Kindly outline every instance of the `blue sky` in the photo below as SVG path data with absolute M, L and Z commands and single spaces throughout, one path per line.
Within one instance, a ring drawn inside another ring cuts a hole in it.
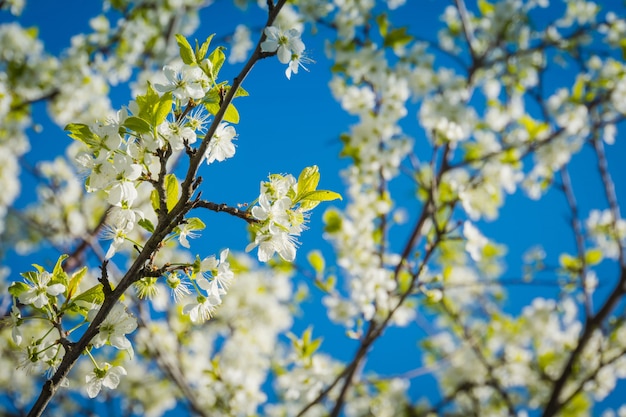
M 258 196 L 259 184 L 270 173 L 299 173 L 302 168 L 315 164 L 321 168 L 320 188 L 343 192 L 343 184 L 338 173 L 348 162 L 337 157 L 340 150 L 339 136 L 356 120 L 344 114 L 327 89 L 330 63 L 325 59 L 323 37 L 305 35 L 303 39 L 315 64 L 308 65 L 310 72 L 302 71 L 288 80 L 284 75 L 285 67 L 274 58 L 260 62 L 243 84 L 251 97 L 237 99 L 236 104 L 241 116 L 235 159 L 201 168 L 205 189 L 203 197 L 215 202 L 233 205 L 252 201 Z M 549 254 L 549 261 L 555 263 L 561 250 L 574 251 L 568 208 L 562 194 L 552 190 L 540 202 L 532 201 L 519 192 L 509 197 L 497 221 L 481 224 L 484 234 L 509 246 L 507 277 L 515 278 L 521 275 L 521 254 L 531 246 L 541 243 Z M 48 52 L 56 54 L 68 46 L 71 35 L 88 30 L 88 19 L 99 12 L 99 3 L 77 0 L 60 0 L 56 2 L 30 2 L 19 20 L 24 26 L 37 25 Z M 422 331 L 414 325 L 411 329 L 390 329 L 372 351 L 368 366 L 385 374 L 404 372 L 420 365 L 415 341 Z M 202 219 L 208 224 L 203 241 L 192 241 L 192 250 L 200 248 L 208 255 L 226 247 L 242 252 L 248 242 L 244 222 L 219 214 L 209 214 Z M 343 328 L 330 324 L 319 306 L 319 293 L 312 287 L 312 299 L 303 306 L 303 318 L 294 326 L 297 334 L 311 323 L 315 323 L 314 335 L 324 335 L 323 349 L 347 360 L 352 353 L 354 343 L 345 338 Z M 604 207 L 604 200 L 594 162 L 587 150 L 575 159 L 570 170 L 583 217 L 593 208 Z M 266 18 L 259 12 L 242 14 L 225 1 L 219 1 L 203 14 L 202 25 L 195 35 L 200 41 L 213 32 L 220 34 L 230 33 L 242 18 L 253 27 L 261 25 Z M 431 0 L 416 2 L 409 1 L 411 6 L 397 14 L 398 25 L 407 24 L 412 34 L 420 34 L 429 39 L 435 39 L 442 2 Z M 60 128 L 44 121 L 42 133 L 31 135 L 32 152 L 26 155 L 26 161 L 31 164 L 54 153 L 61 153 L 71 140 Z M 330 246 L 321 239 L 323 208 L 314 211 L 308 230 L 303 236 L 297 262 L 304 265 L 306 252 L 320 247 L 328 254 Z M 614 169 L 618 197 L 622 201 L 626 196 L 626 172 L 623 167 L 626 145 L 619 137 L 617 143 L 608 149 L 609 166 Z M 517 286 L 509 288 L 509 311 L 517 311 L 535 296 L 554 292 L 538 286 Z M 422 147 L 426 140 L 418 124 L 414 105 L 403 123 L 405 130 Z M 28 269 L 31 263 L 44 263 L 41 259 L 12 257 L 9 264 L 15 273 Z M 427 395 L 434 389 L 427 379 L 419 379 L 412 387 L 413 396 Z M 128 87 L 119 86 L 112 97 L 114 105 L 121 106 L 131 99 Z M 25 173 L 20 205 L 32 199 L 33 177 Z M 410 210 L 419 208 L 408 187 L 395 197 Z M 240 65 L 225 66 L 220 76 L 232 80 Z M 36 118 L 46 113 L 43 105 L 36 105 Z M 538 21 L 552 19 L 554 8 L 545 16 L 538 17 Z M 615 276 L 613 268 L 600 268 L 610 277 Z M 0 15 L 0 23 L 6 21 L 7 13 Z M 564 80 L 554 79 L 554 89 Z

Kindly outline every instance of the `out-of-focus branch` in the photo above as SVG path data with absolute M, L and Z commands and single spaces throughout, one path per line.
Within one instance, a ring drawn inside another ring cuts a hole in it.
M 587 284 L 586 280 L 587 270 L 585 255 L 584 238 L 582 226 L 579 218 L 579 214 L 576 199 L 567 167 L 565 165 L 560 172 L 562 183 L 561 188 L 565 195 L 571 214 L 570 223 L 574 235 L 578 257 L 581 262 L 581 268 L 579 274 L 584 296 L 586 317 L 591 317 L 593 313 L 593 306 L 591 297 L 589 291 L 587 291 Z
M 626 267 L 621 267 L 619 279 L 613 290 L 600 309 L 596 314 L 588 319 L 582 333 L 579 338 L 575 348 L 570 354 L 568 359 L 563 368 L 559 377 L 554 383 L 552 390 L 541 417 L 551 417 L 558 414 L 564 401 L 560 398 L 566 383 L 575 370 L 575 365 L 590 339 L 594 331 L 600 328 L 605 319 L 607 319 L 609 315 L 615 306 L 623 297 L 626 292 Z

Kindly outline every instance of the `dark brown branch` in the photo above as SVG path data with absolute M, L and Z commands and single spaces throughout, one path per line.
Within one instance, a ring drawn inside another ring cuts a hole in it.
M 194 203 L 194 207 L 206 208 L 212 211 L 219 212 L 224 212 L 236 217 L 240 218 L 244 220 L 249 223 L 255 223 L 259 221 L 254 218 L 250 212 L 246 210 L 241 210 L 238 208 L 229 206 L 225 204 L 218 204 L 203 200 L 200 200 Z

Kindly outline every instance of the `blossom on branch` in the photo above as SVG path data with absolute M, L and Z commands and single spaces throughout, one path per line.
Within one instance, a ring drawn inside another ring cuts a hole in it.
M 94 368 L 94 370 L 85 376 L 86 387 L 87 393 L 90 398 L 95 398 L 101 390 L 103 386 L 112 389 L 116 389 L 120 382 L 121 376 L 125 376 L 127 373 L 125 369 L 121 366 L 112 366 L 108 363 L 104 362 L 98 367 Z

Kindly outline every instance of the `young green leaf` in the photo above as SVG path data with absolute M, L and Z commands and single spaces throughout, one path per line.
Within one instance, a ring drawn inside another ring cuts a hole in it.
M 200 62 L 204 60 L 206 56 L 212 39 L 215 35 L 216 34 L 212 34 L 207 37 L 207 38 L 204 43 L 199 47 L 201 48 L 196 48 L 196 62 Z
M 11 295 L 16 298 L 20 296 L 21 294 L 29 289 L 28 285 L 22 282 L 13 282 L 10 286 L 8 290 Z
M 159 196 L 157 190 L 152 190 L 150 197 L 151 204 L 155 212 L 158 212 L 160 207 Z
M 88 303 L 102 304 L 104 300 L 103 285 L 99 283 L 80 294 L 73 301 L 84 301 Z
M 234 98 L 239 97 L 245 97 L 249 96 L 249 94 L 243 87 L 239 87 L 236 92 L 234 96 Z
M 327 190 L 317 190 L 306 193 L 299 198 L 300 201 L 319 201 L 317 202 L 326 201 L 330 201 L 338 199 L 342 201 L 342 196 L 338 193 Z
M 582 263 L 580 259 L 567 254 L 562 254 L 559 258 L 559 262 L 562 268 L 571 273 L 576 274 L 580 273 L 582 269 Z
M 172 110 L 172 92 L 167 92 L 159 99 L 154 108 L 153 121 L 153 126 L 157 126 L 162 123 L 166 120 L 167 116 Z
M 87 267 L 84 267 L 74 273 L 69 281 L 67 288 L 67 299 L 71 299 L 78 288 L 80 282 L 86 274 L 87 270 Z
M 168 174 L 165 178 L 165 186 L 166 196 L 167 212 L 171 211 L 177 203 L 179 198 L 179 184 L 177 179 L 174 174 Z
M 384 46 L 394 48 L 404 46 L 412 40 L 412 37 L 406 33 L 407 28 L 405 27 L 395 29 L 391 30 L 384 38 Z
M 91 148 L 96 147 L 100 144 L 99 137 L 93 133 L 87 125 L 78 123 L 71 123 L 65 126 L 64 130 L 69 132 L 69 136 L 73 139 L 77 140 L 83 143 Z
M 207 226 L 198 218 L 193 217 L 195 218 L 186 219 L 187 227 L 190 230 L 202 230 Z
M 319 170 L 318 166 L 314 165 L 314 166 L 304 168 L 300 174 L 298 179 L 297 186 L 297 195 L 301 196 L 312 191 L 315 191 L 319 182 L 320 178 Z
M 210 54 L 209 58 L 208 58 L 212 65 L 212 77 L 215 81 L 218 77 L 219 72 L 225 60 L 225 55 L 223 52 L 224 47 L 218 47 Z
M 229 104 L 225 112 L 223 120 L 227 122 L 229 122 L 235 124 L 239 123 L 240 118 L 237 110 L 233 104 Z
M 124 121 L 123 126 L 128 129 L 135 132 L 140 134 L 147 133 L 151 131 L 151 127 L 149 122 L 145 121 L 145 120 L 135 116 L 130 116 Z
M 325 266 L 325 261 L 320 250 L 314 250 L 309 252 L 307 256 L 307 260 L 308 260 L 310 264 L 318 275 L 323 273 Z
M 62 266 L 63 261 L 70 256 L 66 254 L 62 254 L 58 259 L 53 270 L 52 274 L 51 283 L 60 283 L 67 287 L 69 278 L 67 274 L 64 270 Z
M 184 36 L 180 34 L 175 35 L 180 51 L 180 55 L 182 60 L 185 64 L 190 65 L 196 62 L 196 58 L 191 46 L 187 40 Z
M 590 249 L 586 251 L 585 256 L 585 261 L 587 265 L 595 265 L 599 264 L 602 260 L 603 258 L 603 254 L 601 250 L 596 248 L 594 249 Z
M 342 218 L 338 210 L 332 208 L 325 211 L 322 218 L 325 224 L 324 231 L 328 233 L 334 233 L 338 232 L 341 228 L 342 224 Z
M 384 38 L 387 35 L 389 26 L 389 22 L 386 13 L 382 13 L 376 17 L 376 21 L 378 25 L 380 35 Z
M 155 229 L 153 224 L 149 219 L 143 218 L 145 219 L 141 219 L 138 221 L 138 225 L 140 226 L 150 233 L 153 233 Z

